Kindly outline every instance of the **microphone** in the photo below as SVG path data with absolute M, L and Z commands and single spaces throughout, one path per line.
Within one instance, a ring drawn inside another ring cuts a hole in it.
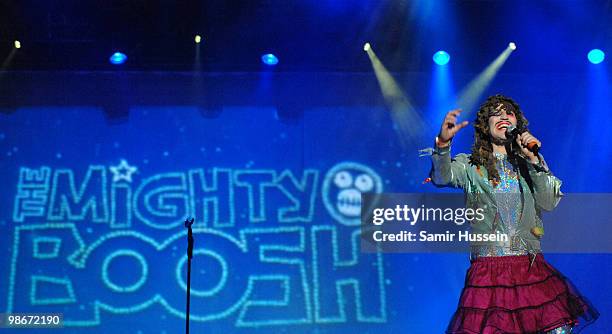
M 519 135 L 522 133 L 517 127 L 511 124 L 506 128 L 506 133 L 510 138 L 514 139 Z M 527 144 L 527 149 L 533 153 L 537 156 L 538 156 L 540 147 L 538 146 L 536 141 L 532 141 Z

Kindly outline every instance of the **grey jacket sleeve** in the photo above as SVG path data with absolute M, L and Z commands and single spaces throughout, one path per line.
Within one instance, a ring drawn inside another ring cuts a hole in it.
M 530 176 L 533 182 L 535 203 L 538 208 L 547 211 L 553 210 L 559 203 L 563 194 L 560 189 L 563 182 L 560 180 L 551 173 L 542 155 L 540 155 L 540 163 L 534 164 L 529 162 L 527 163 Z
M 432 168 L 430 175 L 433 184 L 440 187 L 448 186 L 458 188 L 466 188 L 468 184 L 468 167 L 469 169 L 468 156 L 465 154 L 460 154 L 452 159 L 450 155 L 450 146 L 443 148 L 435 148 L 431 157 L 432 159 Z

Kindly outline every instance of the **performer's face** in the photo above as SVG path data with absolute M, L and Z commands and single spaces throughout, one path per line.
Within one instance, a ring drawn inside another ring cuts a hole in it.
M 516 126 L 517 122 L 516 116 L 512 105 L 503 103 L 497 106 L 494 111 L 490 113 L 488 123 L 490 131 L 491 138 L 495 141 L 502 141 L 506 140 L 506 128 L 511 124 Z

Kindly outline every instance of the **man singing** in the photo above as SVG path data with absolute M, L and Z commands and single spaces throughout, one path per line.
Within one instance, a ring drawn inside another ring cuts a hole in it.
M 495 95 L 487 99 L 480 107 L 474 124 L 475 138 L 470 155 L 460 154 L 451 159 L 450 144 L 457 132 L 468 125 L 468 121 L 456 122 L 461 110 L 452 110 L 445 116 L 432 157 L 431 180 L 437 186 L 449 186 L 463 189 L 467 196 L 467 207 L 480 208 L 485 211 L 485 219 L 471 224 L 472 233 L 506 233 L 509 240 L 501 242 L 480 242 L 471 244 L 471 262 L 457 309 L 445 333 L 575 333 L 581 327 L 597 318 L 599 314 L 565 277 L 545 260 L 541 252 L 540 239 L 544 233 L 540 212 L 553 210 L 561 199 L 561 181 L 553 175 L 538 150 L 542 143 L 527 130 L 528 122 L 517 103 L 505 96 Z

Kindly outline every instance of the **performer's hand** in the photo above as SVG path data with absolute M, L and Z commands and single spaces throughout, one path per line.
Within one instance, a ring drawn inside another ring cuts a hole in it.
M 447 144 L 455 135 L 459 130 L 467 126 L 469 122 L 468 121 L 464 121 L 458 124 L 457 123 L 457 116 L 463 111 L 459 109 L 455 109 L 448 112 L 445 117 L 439 133 L 438 138 L 442 143 L 442 145 Z
M 528 132 L 523 132 L 517 136 L 516 141 L 525 157 L 533 163 L 538 163 L 539 159 L 536 155 L 527 148 L 527 145 L 531 142 L 535 142 L 541 148 L 541 142 L 536 138 Z

